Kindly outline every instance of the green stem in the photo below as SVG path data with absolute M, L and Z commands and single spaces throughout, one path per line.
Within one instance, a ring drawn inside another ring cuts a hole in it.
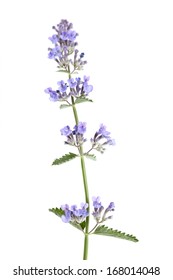
M 88 202 L 88 213 L 89 211 L 89 193 L 87 179 L 85 164 L 84 157 L 85 156 L 81 155 L 81 161 L 82 173 L 84 186 L 85 194 L 85 200 L 87 204 Z M 89 215 L 86 219 L 86 221 L 85 236 L 84 243 L 83 260 L 87 260 L 88 254 L 88 240 L 89 224 Z M 83 154 L 83 150 L 81 146 L 81 151 Z
M 77 111 L 75 105 L 74 101 L 74 97 L 72 95 L 71 98 L 72 104 L 73 112 L 76 124 L 80 123 L 79 122 Z
M 83 146 L 80 146 L 80 150 L 81 162 L 82 173 L 84 188 L 85 196 L 85 200 L 88 205 L 88 213 L 89 211 L 90 206 L 89 203 L 89 192 L 87 180 L 87 177 L 85 163 L 83 152 Z M 89 224 L 89 215 L 86 219 L 85 235 L 84 242 L 83 259 L 83 260 L 87 260 L 88 256 L 88 242 Z M 74 115 L 76 126 L 79 122 L 79 120 L 77 112 L 75 105 L 74 98 L 72 95 L 71 97 L 73 112 Z M 71 78 L 70 69 L 70 68 L 68 69 L 69 73 L 69 79 Z

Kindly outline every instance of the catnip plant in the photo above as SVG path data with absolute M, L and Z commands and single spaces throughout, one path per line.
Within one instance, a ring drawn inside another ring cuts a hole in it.
M 76 153 L 70 152 L 54 160 L 52 165 L 59 165 L 67 162 L 75 158 L 80 160 L 81 169 L 83 180 L 85 199 L 79 206 L 75 205 L 64 204 L 57 208 L 48 209 L 62 219 L 62 222 L 70 224 L 83 233 L 84 239 L 83 260 L 88 260 L 88 240 L 90 235 L 94 234 L 114 237 L 129 240 L 135 242 L 139 241 L 136 237 L 108 227 L 104 224 L 107 220 L 112 218 L 112 213 L 115 209 L 115 204 L 111 201 L 107 207 L 103 206 L 99 196 L 93 196 L 92 199 L 92 207 L 91 207 L 85 162 L 85 158 L 96 160 L 96 156 L 95 153 L 99 152 L 103 154 L 107 146 L 115 145 L 115 140 L 114 140 L 104 124 L 100 124 L 95 133 L 91 137 L 89 142 L 91 147 L 88 150 L 84 151 L 84 144 L 87 140 L 86 136 L 87 124 L 79 119 L 77 111 L 77 105 L 84 102 L 92 102 L 89 96 L 93 90 L 89 77 L 85 75 L 82 77 L 78 76 L 79 71 L 83 70 L 84 66 L 87 62 L 84 58 L 85 56 L 84 52 L 80 52 L 78 49 L 76 40 L 78 33 L 73 29 L 73 25 L 66 20 L 61 20 L 60 23 L 53 27 L 54 33 L 49 39 L 52 46 L 48 50 L 48 58 L 55 61 L 58 70 L 57 71 L 65 74 L 66 78 L 57 82 L 57 88 L 53 89 L 49 86 L 44 92 L 49 95 L 50 102 L 51 101 L 60 103 L 60 109 L 72 109 L 74 120 L 74 127 L 67 125 L 60 129 L 60 133 L 64 138 L 64 143 L 70 148 L 72 147 L 76 149 Z M 90 217 L 92 216 L 95 222 L 94 227 L 90 229 L 89 225 Z

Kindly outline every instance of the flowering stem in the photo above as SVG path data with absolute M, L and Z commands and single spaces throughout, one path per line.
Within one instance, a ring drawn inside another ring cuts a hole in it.
M 88 213 L 89 211 L 89 206 L 90 208 L 89 201 L 89 191 L 88 187 L 86 171 L 85 162 L 84 157 L 82 144 L 79 149 L 80 154 L 81 158 L 81 163 L 82 173 L 84 188 L 85 196 L 85 200 L 88 205 Z M 88 256 L 88 241 L 89 223 L 89 217 L 90 216 L 86 217 L 86 223 L 85 232 L 84 245 L 83 256 L 83 260 L 87 260 Z M 79 122 L 77 111 L 75 105 L 74 99 L 72 95 L 71 97 L 73 112 L 76 124 L 76 126 Z M 71 78 L 70 69 L 71 68 L 68 68 L 69 74 L 69 79 Z

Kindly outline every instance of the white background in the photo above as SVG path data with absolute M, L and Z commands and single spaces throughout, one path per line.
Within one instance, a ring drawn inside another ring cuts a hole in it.
M 104 268 L 111 266 L 160 266 L 162 276 L 145 276 L 145 279 L 171 279 L 172 237 L 173 232 L 172 223 L 173 151 L 173 104 L 172 100 L 173 88 L 172 80 L 173 70 L 173 12 L 172 1 L 70 1 L 51 0 L 47 1 L 16 1 L 1 1 L 1 59 L 0 63 L 1 71 L 0 111 L 1 131 L 0 181 L 1 249 L 1 259 L 3 279 L 13 279 L 12 269 L 19 265 L 26 268 L 33 266 L 47 267 L 69 265 Z M 105 206 L 111 201 L 115 201 L 116 209 L 113 219 L 107 225 L 137 236 L 141 242 L 135 243 L 106 237 L 94 236 L 90 237 L 89 262 L 82 265 L 83 238 L 82 234 L 70 226 L 62 223 L 60 219 L 47 210 L 52 207 L 58 207 L 63 203 L 78 204 L 84 200 L 80 163 L 77 159 L 61 166 L 51 166 L 52 160 L 71 150 L 64 145 L 59 129 L 68 124 L 74 125 L 72 112 L 68 109 L 59 111 L 57 103 L 51 103 L 43 90 L 49 86 L 56 87 L 57 81 L 64 77 L 56 72 L 56 64 L 47 58 L 47 49 L 52 44 L 47 38 L 53 34 L 52 25 L 59 23 L 60 19 L 67 19 L 74 24 L 74 28 L 79 34 L 78 40 L 80 52 L 84 52 L 88 63 L 81 75 L 90 75 L 94 90 L 90 96 L 94 99 L 94 104 L 82 104 L 77 107 L 81 121 L 87 121 L 89 139 L 103 121 L 116 141 L 116 146 L 108 148 L 103 156 L 98 155 L 98 162 L 86 161 L 91 198 L 94 195 L 100 195 Z

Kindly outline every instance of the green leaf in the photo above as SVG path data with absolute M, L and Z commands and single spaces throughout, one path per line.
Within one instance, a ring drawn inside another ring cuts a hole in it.
M 69 105 L 65 104 L 61 104 L 60 107 L 60 109 L 65 109 L 63 108 L 71 107 L 70 103 Z
M 70 224 L 76 228 L 82 231 L 84 230 L 86 225 L 85 221 L 83 221 L 83 222 L 79 224 L 75 222 L 69 222 L 69 224 Z M 60 216 L 64 215 L 64 211 L 62 209 L 58 208 L 53 208 L 48 210 L 53 213 L 59 217 L 62 217 Z
M 70 73 L 66 70 L 57 70 L 56 72 L 66 73 Z
M 68 153 L 70 154 L 66 154 L 61 157 L 62 158 L 55 159 L 53 163 L 51 164 L 54 165 L 59 165 L 73 159 L 79 155 L 72 153 Z
M 48 210 L 51 212 L 52 212 L 59 217 L 61 217 L 64 213 L 64 211 L 60 208 L 53 208 Z
M 94 102 L 92 100 L 85 97 L 78 97 L 77 99 L 76 97 L 75 104 L 77 104 L 85 102 Z
M 92 160 L 96 160 L 96 156 L 93 154 L 85 154 L 83 155 Z
M 85 221 L 84 221 L 80 224 L 79 224 L 75 222 L 69 222 L 69 224 L 82 231 L 84 230 L 85 226 Z
M 93 234 L 102 235 L 114 237 L 124 239 L 135 242 L 138 242 L 138 240 L 135 236 L 127 234 L 117 230 L 115 230 L 111 228 L 109 228 L 104 225 L 100 226 L 98 226 L 94 232 L 93 233 Z

